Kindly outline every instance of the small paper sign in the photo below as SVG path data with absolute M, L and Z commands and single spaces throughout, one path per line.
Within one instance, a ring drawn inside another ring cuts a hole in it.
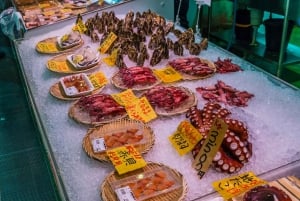
M 259 178 L 252 172 L 246 172 L 246 173 L 228 178 L 213 182 L 213 186 L 216 191 L 226 200 L 227 200 L 234 197 L 239 195 L 257 186 L 262 185 L 267 183 L 267 182 Z
M 125 108 L 130 118 L 133 119 L 141 121 L 146 123 L 158 117 L 157 116 L 157 115 L 152 107 L 146 97 L 142 97 L 134 102 L 132 100 L 130 105 L 126 105 Z
M 193 166 L 198 172 L 200 179 L 202 178 L 208 169 L 221 144 L 224 138 L 228 126 L 222 119 L 216 118 L 213 123 L 208 135 L 199 152 L 195 158 L 194 163 L 193 161 Z
M 39 42 L 37 45 L 37 49 L 41 52 L 57 52 L 59 51 L 57 47 L 55 42 L 51 43 L 52 42 Z
M 91 73 L 93 74 L 89 75 L 89 78 L 95 89 L 96 89 L 100 88 L 108 83 L 108 81 L 104 74 L 101 72 L 97 72 L 95 73 Z
M 131 171 L 145 167 L 147 165 L 145 161 L 137 150 L 132 145 L 128 145 L 126 146 L 120 147 L 110 150 L 106 152 L 109 158 L 112 162 L 115 168 L 119 174 L 123 174 Z
M 111 66 L 115 66 L 115 64 L 117 56 L 119 49 L 114 49 L 111 54 L 112 55 L 110 55 L 107 57 L 102 60 L 108 65 Z
M 84 33 L 87 29 L 87 28 L 84 23 L 82 19 L 80 17 L 77 21 L 76 25 L 73 27 L 73 31 L 79 31 L 80 33 Z
M 66 72 L 70 71 L 70 67 L 68 66 L 67 61 L 61 61 L 51 60 L 47 62 L 47 65 L 50 70 L 58 72 Z
M 129 186 L 124 186 L 126 187 L 117 188 L 115 191 L 119 200 L 120 201 L 136 201 L 136 200 L 133 195 L 133 193 Z
M 168 66 L 162 69 L 155 69 L 154 71 L 155 75 L 156 75 L 165 83 L 169 83 L 178 81 L 182 79 L 182 77 L 175 69 L 170 66 Z
M 107 53 L 106 52 L 117 38 L 117 35 L 112 32 L 108 35 L 108 36 L 100 46 L 99 49 L 100 53 L 105 54 L 103 53 Z
M 169 139 L 171 143 L 173 146 L 181 156 L 191 151 L 199 141 L 203 138 L 202 136 L 196 128 L 191 125 L 188 121 L 182 121 L 173 135 L 169 136 Z
M 128 89 L 120 93 L 116 94 L 112 94 L 112 96 L 116 102 L 117 101 L 120 105 L 124 106 L 129 105 L 131 105 L 133 101 L 134 102 L 138 100 L 138 96 L 137 98 L 131 89 Z

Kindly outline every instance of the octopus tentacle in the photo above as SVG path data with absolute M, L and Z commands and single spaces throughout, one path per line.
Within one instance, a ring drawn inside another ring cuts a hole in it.
M 227 128 L 231 130 L 240 137 L 242 141 L 247 141 L 248 139 L 248 131 L 246 127 L 243 122 L 231 119 L 225 119 L 225 123 L 227 124 L 229 128 Z
M 238 172 L 243 166 L 243 164 L 235 160 L 232 160 L 230 156 L 224 151 L 222 147 L 218 150 L 218 151 L 214 158 L 213 159 L 213 164 L 217 171 L 231 173 Z

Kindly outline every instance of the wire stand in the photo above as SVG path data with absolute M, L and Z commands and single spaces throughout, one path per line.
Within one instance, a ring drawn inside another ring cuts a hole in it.
M 180 0 L 179 3 L 177 11 L 175 24 L 176 26 L 180 26 L 180 22 L 179 13 L 181 8 L 182 0 Z

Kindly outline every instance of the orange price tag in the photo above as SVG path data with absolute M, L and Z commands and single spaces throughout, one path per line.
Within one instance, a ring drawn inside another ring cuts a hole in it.
M 105 54 L 103 53 L 107 53 L 106 52 L 117 38 L 117 35 L 112 32 L 108 35 L 108 36 L 100 46 L 99 49 L 100 53 Z
M 181 122 L 176 131 L 173 135 L 169 136 L 169 139 L 174 148 L 175 148 L 180 155 L 182 155 L 186 154 L 192 150 L 199 141 L 203 138 L 202 136 L 196 128 L 192 126 L 192 124 L 187 121 L 182 121 L 184 122 Z
M 157 116 L 157 115 L 152 107 L 146 97 L 143 97 L 133 102 L 132 100 L 130 105 L 126 105 L 125 108 L 130 118 L 145 122 L 148 122 L 158 117 Z
M 70 71 L 70 69 L 66 61 L 59 61 L 51 60 L 47 62 L 48 68 L 53 71 L 66 72 Z
M 170 66 L 168 66 L 162 69 L 155 69 L 154 71 L 155 75 L 156 75 L 165 83 L 169 83 L 178 81 L 182 79 L 182 77 L 175 69 Z
M 213 186 L 216 191 L 226 200 L 227 200 L 234 197 L 239 195 L 257 186 L 262 185 L 267 183 L 267 182 L 259 178 L 252 172 L 247 172 L 242 174 L 228 178 L 213 182 Z
M 89 78 L 93 85 L 95 89 L 96 89 L 100 88 L 108 83 L 108 81 L 104 74 L 101 72 L 97 72 L 95 73 L 91 73 L 93 74 L 89 75 Z
M 127 145 L 127 146 L 120 147 L 110 150 L 106 152 L 108 156 L 112 162 L 115 168 L 119 174 L 123 174 L 131 171 L 145 167 L 147 165 L 145 161 L 142 157 L 140 153 L 131 145 Z

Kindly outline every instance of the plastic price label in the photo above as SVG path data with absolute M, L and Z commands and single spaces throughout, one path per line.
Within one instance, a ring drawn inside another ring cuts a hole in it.
M 213 182 L 213 186 L 216 191 L 226 200 L 227 200 L 234 197 L 239 195 L 257 186 L 262 185 L 267 183 L 267 182 L 259 178 L 252 172 L 247 172 L 242 174 L 228 178 Z
M 120 201 L 135 201 L 137 200 L 133 197 L 133 193 L 129 186 L 124 186 L 126 187 L 117 188 L 115 191 L 119 200 Z
M 131 101 L 130 105 L 126 105 L 125 108 L 130 118 L 133 119 L 141 121 L 146 123 L 152 120 L 157 118 L 157 114 L 156 113 L 150 104 L 146 97 L 141 97 L 143 98 L 137 99 L 135 102 Z
M 202 178 L 208 169 L 222 142 L 224 138 L 228 126 L 222 119 L 216 118 L 213 123 L 208 135 L 195 159 L 193 163 L 193 166 L 198 172 L 199 177 Z
M 104 138 L 97 138 L 92 140 L 92 145 L 94 153 L 98 153 L 103 151 L 106 150 L 106 146 L 104 140 Z
M 89 75 L 89 78 L 95 89 L 96 89 L 100 88 L 108 83 L 108 81 L 104 74 L 101 72 L 97 72 L 95 73 L 91 73 L 93 74 Z
M 182 77 L 175 69 L 170 66 L 168 66 L 162 69 L 155 69 L 154 71 L 155 75 L 159 77 L 164 83 L 169 83 L 178 81 L 182 79 Z
M 182 121 L 173 135 L 169 136 L 169 140 L 173 146 L 181 156 L 190 152 L 195 146 L 203 137 L 202 136 L 196 128 L 191 125 L 188 121 Z
M 117 38 L 117 35 L 112 32 L 111 32 L 106 39 L 100 46 L 99 49 L 100 53 L 105 54 L 103 53 L 107 53 L 106 52 Z
M 128 145 L 126 146 L 120 147 L 110 150 L 106 152 L 109 158 L 112 162 L 115 168 L 119 174 L 123 174 L 131 171 L 145 167 L 147 165 L 145 160 L 142 157 L 138 151 L 132 145 Z

